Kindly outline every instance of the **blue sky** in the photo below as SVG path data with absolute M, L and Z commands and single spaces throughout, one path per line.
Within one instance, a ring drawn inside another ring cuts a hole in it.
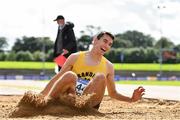
M 56 36 L 57 28 L 57 24 L 53 21 L 57 15 L 62 14 L 66 19 L 66 21 L 72 21 L 75 25 L 74 31 L 77 37 L 80 36 L 80 31 L 85 29 L 86 25 L 100 26 L 102 30 L 110 31 L 114 34 L 124 32 L 128 30 L 137 30 L 146 34 L 149 34 L 157 39 L 162 35 L 170 39 L 176 44 L 180 44 L 180 34 L 178 33 L 180 30 L 180 23 L 179 25 L 180 17 L 180 0 L 0 0 L 0 36 L 6 37 L 10 46 L 12 46 L 16 38 L 20 38 L 25 35 L 26 36 L 47 36 L 54 40 Z M 160 7 L 158 10 L 158 5 Z M 160 32 L 161 29 L 162 34 Z

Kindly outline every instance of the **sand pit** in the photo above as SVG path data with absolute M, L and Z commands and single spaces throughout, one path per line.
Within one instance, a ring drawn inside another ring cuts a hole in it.
M 93 119 L 103 119 L 101 120 L 110 119 L 147 119 L 160 119 L 173 120 L 180 119 L 180 101 L 149 99 L 145 99 L 145 98 L 140 101 L 133 103 L 128 103 L 119 101 L 112 99 L 107 96 L 105 96 L 102 102 L 98 111 L 95 109 L 85 109 L 87 108 L 81 109 L 66 106 L 62 104 L 58 103 L 49 104 L 49 105 L 42 109 L 36 109 L 33 107 L 21 106 L 17 107 L 17 105 L 22 96 L 0 96 L 0 119 L 10 119 L 10 118 L 19 120 L 24 119 L 53 119 L 51 120 L 58 119 L 65 120 L 70 119 L 68 120 L 77 119 L 84 119 L 88 120 Z

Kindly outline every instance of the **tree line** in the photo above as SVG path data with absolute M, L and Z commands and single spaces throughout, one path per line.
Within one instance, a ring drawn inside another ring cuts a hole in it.
M 105 55 L 111 62 L 118 63 L 156 63 L 160 62 L 160 60 L 165 63 L 180 63 L 180 43 L 179 45 L 175 45 L 171 40 L 165 37 L 162 37 L 158 40 L 149 35 L 145 35 L 144 33 L 135 30 L 133 31 L 127 31 L 123 33 L 120 33 L 115 35 L 115 39 L 111 50 L 106 54 Z M 8 47 L 7 39 L 4 37 L 0 37 L 0 61 L 53 61 L 53 50 L 54 42 L 48 37 L 28 37 L 24 36 L 21 38 L 17 38 L 13 46 L 9 52 L 3 50 Z M 78 39 L 77 37 L 77 42 L 78 50 L 81 51 L 88 50 L 92 41 L 92 30 L 90 35 L 81 30 L 82 34 Z M 89 29 L 93 30 L 93 27 L 89 25 Z

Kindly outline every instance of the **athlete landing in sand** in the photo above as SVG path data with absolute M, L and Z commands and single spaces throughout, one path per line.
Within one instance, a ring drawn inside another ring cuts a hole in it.
M 64 101 L 72 103 L 78 100 L 75 96 L 91 95 L 89 96 L 88 101 L 84 106 L 93 107 L 98 109 L 104 95 L 105 89 L 107 86 L 108 94 L 109 96 L 118 100 L 129 102 L 134 102 L 141 99 L 144 94 L 145 90 L 143 87 L 139 87 L 135 89 L 132 95 L 132 97 L 128 97 L 121 94 L 117 92 L 115 88 L 114 77 L 114 71 L 113 64 L 109 61 L 103 56 L 111 47 L 113 43 L 114 37 L 111 33 L 107 32 L 101 32 L 93 38 L 93 46 L 91 50 L 89 51 L 80 52 L 74 53 L 73 54 L 69 56 L 67 60 L 58 74 L 54 76 L 41 93 L 41 95 L 46 96 L 43 98 L 47 99 L 50 98 L 59 99 L 63 99 L 64 94 L 65 95 L 67 96 Z

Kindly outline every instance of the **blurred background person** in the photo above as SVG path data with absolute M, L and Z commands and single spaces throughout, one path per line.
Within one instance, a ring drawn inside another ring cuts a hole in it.
M 58 15 L 56 19 L 53 21 L 56 21 L 58 25 L 58 31 L 54 46 L 54 58 L 58 58 L 56 57 L 61 56 L 62 59 L 63 55 L 66 59 L 71 53 L 77 52 L 77 45 L 75 36 L 73 28 L 74 26 L 75 25 L 71 22 L 65 22 L 65 18 L 61 15 Z M 58 65 L 57 67 L 56 65 L 55 71 L 56 73 L 59 72 L 62 66 L 63 65 Z

